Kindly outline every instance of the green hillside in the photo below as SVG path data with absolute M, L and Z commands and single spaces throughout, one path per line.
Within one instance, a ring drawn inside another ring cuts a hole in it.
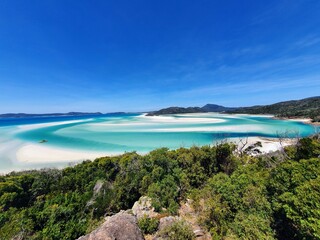
M 280 117 L 308 117 L 313 118 L 320 117 L 320 97 L 311 97 L 313 98 L 308 98 L 300 100 L 296 100 L 281 102 L 270 105 L 238 108 L 227 112 L 237 113 L 260 114 L 272 114 L 276 115 Z
M 186 107 L 188 108 L 180 107 L 168 107 L 170 108 L 166 108 L 156 111 L 150 112 L 146 115 L 149 116 L 163 115 L 168 114 L 175 114 L 192 113 L 198 113 L 207 112 L 205 111 L 199 107 Z
M 62 170 L 52 169 L 14 173 L 0 177 L 0 239 L 74 239 L 91 231 L 108 215 L 112 215 L 123 209 L 129 209 L 142 196 L 149 196 L 156 211 L 165 216 L 178 214 L 179 205 L 189 199 L 193 199 L 193 207 L 197 212 L 199 224 L 209 232 L 214 239 L 320 239 L 320 215 L 319 211 L 320 201 L 320 142 L 318 137 L 301 139 L 296 146 L 288 147 L 285 154 L 281 152 L 273 154 L 254 157 L 246 153 L 236 154 L 234 145 L 226 143 L 215 146 L 194 147 L 187 149 L 169 150 L 165 148 L 155 150 L 144 156 L 139 155 L 134 152 L 112 157 L 105 157 L 90 161 L 86 161 L 73 167 L 68 167 Z
M 207 104 L 202 107 L 191 107 L 187 108 L 175 107 L 171 107 L 155 111 L 149 113 L 148 116 L 169 114 L 186 113 L 211 112 L 235 113 L 250 114 L 271 114 L 275 115 L 279 117 L 287 117 L 291 118 L 298 117 L 304 117 L 311 118 L 318 122 L 320 121 L 320 97 L 312 97 L 299 100 L 294 100 L 281 102 L 269 105 L 264 105 L 248 107 L 231 107 L 233 108 L 212 104 Z

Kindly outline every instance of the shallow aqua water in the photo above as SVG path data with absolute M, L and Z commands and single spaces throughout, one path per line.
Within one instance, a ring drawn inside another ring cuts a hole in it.
M 275 120 L 269 117 L 242 115 L 233 115 L 209 113 L 207 114 L 198 114 L 170 115 L 158 117 L 149 117 L 139 114 L 116 114 L 110 115 L 83 117 L 63 117 L 16 119 L 12 120 L 8 119 L 4 119 L 0 120 L 0 165 L 2 172 L 8 169 L 23 169 L 28 167 L 41 167 L 48 166 L 47 163 L 32 165 L 17 163 L 14 154 L 15 148 L 17 149 L 21 146 L 28 143 L 39 144 L 40 140 L 44 139 L 48 141 L 45 145 L 73 150 L 79 150 L 93 152 L 98 152 L 115 153 L 127 151 L 137 151 L 143 153 L 159 147 L 167 147 L 172 149 L 182 147 L 189 147 L 193 145 L 202 145 L 211 144 L 225 138 L 235 138 L 256 136 L 257 137 L 276 137 L 281 133 L 287 133 L 290 137 L 301 136 L 307 136 L 315 132 L 315 127 L 296 121 Z M 59 166 L 64 164 L 58 164 L 51 163 L 51 166 Z M 16 147 L 9 147 L 16 144 Z

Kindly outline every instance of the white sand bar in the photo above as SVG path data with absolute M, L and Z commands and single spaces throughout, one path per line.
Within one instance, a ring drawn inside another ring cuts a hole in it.
M 60 148 L 46 146 L 38 144 L 29 144 L 23 146 L 17 150 L 16 154 L 16 158 L 18 162 L 25 163 L 45 163 L 68 162 L 79 162 L 85 160 L 93 160 L 96 158 L 106 156 L 112 156 L 117 155 L 122 153 L 98 152 L 78 151 Z M 267 153 L 272 151 L 276 151 L 280 149 L 285 146 L 292 144 L 294 140 L 287 140 L 281 145 L 278 139 L 269 139 L 257 137 L 249 137 L 247 141 L 247 147 L 259 141 L 263 144 L 259 149 L 263 153 Z M 230 141 L 237 144 L 241 144 L 239 139 L 230 139 Z
M 17 150 L 16 154 L 16 158 L 18 162 L 31 163 L 43 163 L 48 162 L 46 163 L 55 162 L 76 162 L 86 160 L 92 160 L 96 158 L 101 157 L 108 155 L 115 155 L 118 153 L 108 153 L 94 152 L 78 151 L 60 148 L 44 146 L 39 144 L 30 144 L 23 146 Z

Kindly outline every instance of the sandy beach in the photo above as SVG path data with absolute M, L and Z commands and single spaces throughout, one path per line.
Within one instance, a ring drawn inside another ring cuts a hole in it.
M 87 160 L 93 160 L 99 157 L 116 155 L 121 153 L 109 153 L 81 151 L 72 150 L 55 147 L 49 146 L 45 146 L 42 144 L 28 144 L 23 146 L 17 150 L 16 155 L 16 159 L 18 162 L 29 163 L 41 163 L 48 162 L 46 163 L 55 162 L 77 162 Z
M 211 116 L 207 114 L 192 115 L 190 114 L 182 115 L 183 114 L 178 115 L 178 114 L 174 116 L 179 116 L 184 118 L 176 118 L 172 116 L 168 115 L 154 116 L 146 116 L 145 114 L 139 117 L 149 122 L 149 121 L 152 122 L 171 123 L 220 123 L 225 122 L 225 120 L 217 118 L 206 118 L 206 116 Z
M 292 145 L 296 143 L 296 139 L 283 139 L 281 144 L 280 141 L 278 138 L 272 138 L 254 137 L 250 137 L 248 138 L 247 139 L 246 148 L 258 142 L 261 142 L 262 147 L 257 147 L 261 152 L 262 154 L 271 152 L 279 150 L 286 146 Z M 239 139 L 231 139 L 231 142 L 233 142 L 240 147 L 242 146 L 241 140 Z M 243 139 L 243 142 L 246 142 L 246 139 Z
M 116 153 L 106 152 L 97 152 L 79 151 L 49 146 L 45 146 L 42 144 L 28 144 L 19 148 L 16 152 L 16 160 L 21 163 L 48 163 L 67 162 L 65 163 L 74 162 L 80 162 L 86 160 L 93 160 L 99 157 L 108 156 L 112 156 L 117 155 L 122 153 L 120 152 Z M 294 140 L 286 139 L 281 146 L 279 139 L 273 138 L 249 137 L 247 140 L 247 147 L 257 142 L 261 142 L 262 147 L 257 148 L 263 153 L 267 153 L 273 151 L 277 151 L 283 147 L 294 143 Z M 230 142 L 241 145 L 240 139 L 230 139 Z M 144 152 L 139 154 L 145 154 Z
M 310 118 L 285 118 L 277 117 L 273 117 L 274 119 L 285 120 L 292 121 L 296 121 L 311 125 L 316 126 L 320 126 L 320 122 L 312 122 L 312 119 Z

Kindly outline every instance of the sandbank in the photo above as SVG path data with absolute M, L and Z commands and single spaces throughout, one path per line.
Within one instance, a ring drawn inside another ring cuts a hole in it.
M 213 118 L 199 117 L 191 117 L 189 114 L 189 118 L 184 116 L 187 116 L 185 115 L 180 115 L 185 117 L 181 118 L 177 117 L 174 116 L 181 116 L 179 115 L 171 116 L 167 115 L 163 115 L 161 116 L 141 116 L 141 118 L 143 118 L 147 121 L 157 122 L 162 123 L 219 123 L 226 122 L 226 120 L 221 119 L 217 118 Z
M 21 163 L 53 163 L 64 162 L 68 163 L 75 162 L 80 162 L 86 160 L 93 160 L 99 157 L 107 156 L 111 156 L 118 155 L 125 152 L 95 152 L 81 151 L 59 148 L 58 147 L 46 146 L 38 144 L 28 144 L 19 148 L 16 152 L 16 160 Z M 285 139 L 281 146 L 279 139 L 275 138 L 249 137 L 247 139 L 247 147 L 259 141 L 262 143 L 262 147 L 259 147 L 259 150 L 263 153 L 267 153 L 279 150 L 283 147 L 294 143 L 295 140 L 291 139 Z M 236 143 L 237 144 L 241 144 L 240 139 L 232 138 L 228 141 Z
M 67 124 L 78 123 L 83 122 L 87 122 L 92 120 L 92 118 L 91 119 L 77 120 L 61 121 L 57 122 L 43 123 L 27 124 L 25 125 L 18 125 L 17 128 L 24 131 L 27 130 L 37 129 L 39 128 L 55 126 Z
M 312 122 L 312 119 L 310 118 L 295 118 L 279 117 L 274 117 L 272 118 L 282 120 L 293 121 L 300 122 L 311 125 L 316 126 L 320 126 L 320 122 Z
M 218 126 L 192 127 L 184 127 L 176 128 L 178 127 L 170 128 L 158 128 L 152 129 L 152 131 L 157 132 L 163 132 L 161 131 L 168 132 L 219 132 L 223 131 L 230 132 L 243 132 L 245 133 L 251 131 L 258 131 L 263 132 L 264 128 L 260 126 L 247 124 L 248 125 L 238 125 L 222 126 Z
M 99 157 L 116 155 L 120 153 L 100 152 L 95 152 L 81 151 L 65 149 L 56 147 L 40 145 L 41 144 L 27 144 L 18 149 L 16 153 L 16 161 L 23 163 L 46 163 L 69 162 L 77 162 L 85 160 L 92 160 Z

